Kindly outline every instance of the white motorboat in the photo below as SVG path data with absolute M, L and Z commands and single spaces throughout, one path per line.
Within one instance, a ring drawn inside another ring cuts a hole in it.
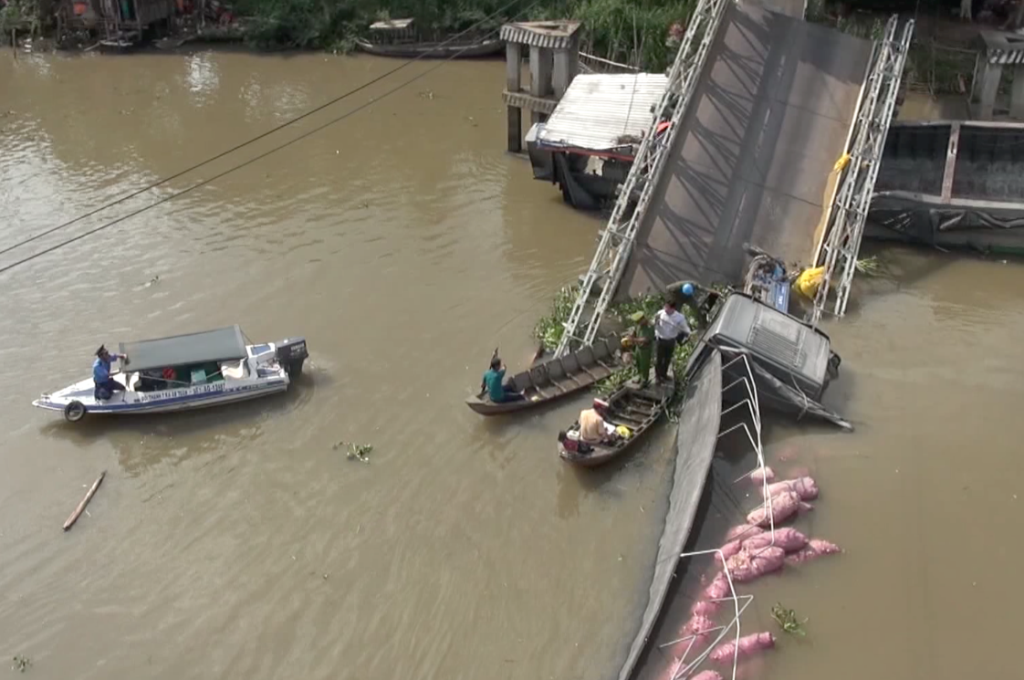
M 209 407 L 267 396 L 286 391 L 291 381 L 301 373 L 308 352 L 304 338 L 256 345 L 249 344 L 238 325 L 220 329 L 165 338 L 120 344 L 119 353 L 128 357 L 119 371 L 111 373 L 111 378 L 124 386 L 126 390 L 114 392 L 109 399 L 99 398 L 91 377 L 53 393 L 45 394 L 33 402 L 33 406 L 62 412 L 68 421 L 77 422 L 87 414 L 117 414 L 160 413 Z

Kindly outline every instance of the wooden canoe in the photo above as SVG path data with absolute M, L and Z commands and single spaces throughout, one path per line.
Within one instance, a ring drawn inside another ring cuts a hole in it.
M 437 59 L 458 58 L 462 59 L 483 57 L 495 55 L 503 49 L 503 43 L 499 38 L 468 43 L 464 42 L 430 42 L 397 44 L 375 43 L 363 40 L 357 40 L 356 45 L 361 51 L 378 56 L 412 59 L 419 58 Z
M 486 396 L 474 396 L 467 399 L 466 403 L 474 412 L 487 416 L 509 413 L 539 406 L 582 390 L 607 377 L 615 371 L 617 361 L 615 353 L 617 346 L 613 340 L 598 340 L 591 346 L 582 348 L 557 359 L 553 358 L 534 365 L 530 368 L 515 375 L 507 384 L 509 389 L 524 392 L 526 399 L 514 402 L 494 403 Z
M 621 439 L 612 445 L 596 444 L 591 445 L 592 450 L 586 453 L 570 452 L 558 441 L 558 449 L 560 457 L 567 462 L 582 467 L 594 467 L 604 464 L 621 455 L 637 443 L 646 431 L 652 427 L 664 412 L 674 390 L 674 381 L 664 385 L 652 385 L 641 389 L 636 383 L 632 382 L 616 391 L 606 400 L 609 405 L 604 417 L 606 422 L 615 426 L 623 425 L 632 431 L 632 436 L 627 439 Z

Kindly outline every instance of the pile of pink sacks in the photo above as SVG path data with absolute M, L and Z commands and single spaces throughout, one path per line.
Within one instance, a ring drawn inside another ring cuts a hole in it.
M 715 556 L 716 562 L 725 566 L 734 583 L 744 583 L 781 569 L 785 563 L 796 564 L 842 551 L 837 545 L 822 539 L 811 539 L 794 528 L 777 526 L 782 522 L 813 509 L 809 502 L 818 498 L 819 491 L 814 479 L 805 474 L 775 483 L 775 473 L 766 467 L 751 474 L 750 479 L 761 488 L 771 509 L 771 516 L 764 504 L 748 514 L 746 524 L 734 527 L 727 532 L 726 542 Z M 674 651 L 690 650 L 686 657 L 694 659 L 702 648 L 712 640 L 721 629 L 711 618 L 718 612 L 722 600 L 731 596 L 729 578 L 720 570 L 705 587 L 703 595 L 691 608 L 691 616 L 680 632 L 679 638 L 687 638 Z M 708 654 L 711 661 L 730 662 L 735 652 L 742 657 L 773 647 L 775 640 L 770 632 L 759 632 L 720 644 Z M 694 676 L 690 680 L 718 680 L 722 677 L 714 671 L 704 671 Z M 667 678 L 671 679 L 686 666 L 682 660 L 669 666 Z M 773 523 L 775 532 L 769 530 Z

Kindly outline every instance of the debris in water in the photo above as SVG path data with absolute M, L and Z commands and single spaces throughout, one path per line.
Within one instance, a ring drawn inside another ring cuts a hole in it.
M 63 525 L 63 530 L 67 531 L 73 526 L 85 509 L 87 505 L 104 479 L 106 471 L 103 471 L 88 491 L 86 495 Z
M 807 622 L 806 618 L 802 621 L 799 620 L 794 610 L 785 608 L 780 603 L 776 603 L 771 609 L 771 616 L 782 629 L 785 633 L 801 636 L 806 635 L 802 625 Z
M 31 666 L 31 660 L 27 657 L 16 655 L 13 658 L 13 663 L 12 670 L 16 670 L 23 673 Z
M 358 460 L 367 463 L 369 462 L 369 455 L 373 450 L 373 445 L 365 444 L 347 443 L 348 450 L 347 453 L 347 458 L 351 460 Z M 333 446 L 333 450 L 337 450 L 347 445 L 345 441 L 339 441 Z

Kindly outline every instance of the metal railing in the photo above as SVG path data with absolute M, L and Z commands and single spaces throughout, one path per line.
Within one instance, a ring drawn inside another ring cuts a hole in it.
M 655 114 L 620 192 L 589 269 L 582 279 L 579 294 L 568 319 L 561 339 L 554 355 L 559 358 L 572 349 L 572 343 L 591 345 L 597 334 L 602 317 L 616 291 L 632 251 L 635 238 L 683 116 L 693 97 L 699 75 L 706 61 L 708 52 L 731 0 L 700 0 L 695 10 L 668 75 L 668 84 L 655 109 Z M 588 322 L 581 334 L 578 330 L 594 285 L 602 278 L 601 293 Z M 660 124 L 668 119 L 672 122 L 664 134 L 658 134 Z M 637 188 L 640 192 L 635 209 L 628 211 Z
M 816 264 L 824 265 L 823 279 L 815 297 L 810 323 L 816 327 L 829 302 L 829 296 L 837 273 L 833 314 L 841 318 L 845 313 L 861 244 L 868 210 L 873 193 L 886 137 L 897 99 L 902 75 L 914 29 L 914 20 L 908 20 L 897 38 L 898 17 L 894 15 L 888 21 L 883 38 L 875 47 L 865 92 L 854 123 L 853 142 L 848 151 L 849 159 L 842 176 L 840 188 L 833 203 Z

